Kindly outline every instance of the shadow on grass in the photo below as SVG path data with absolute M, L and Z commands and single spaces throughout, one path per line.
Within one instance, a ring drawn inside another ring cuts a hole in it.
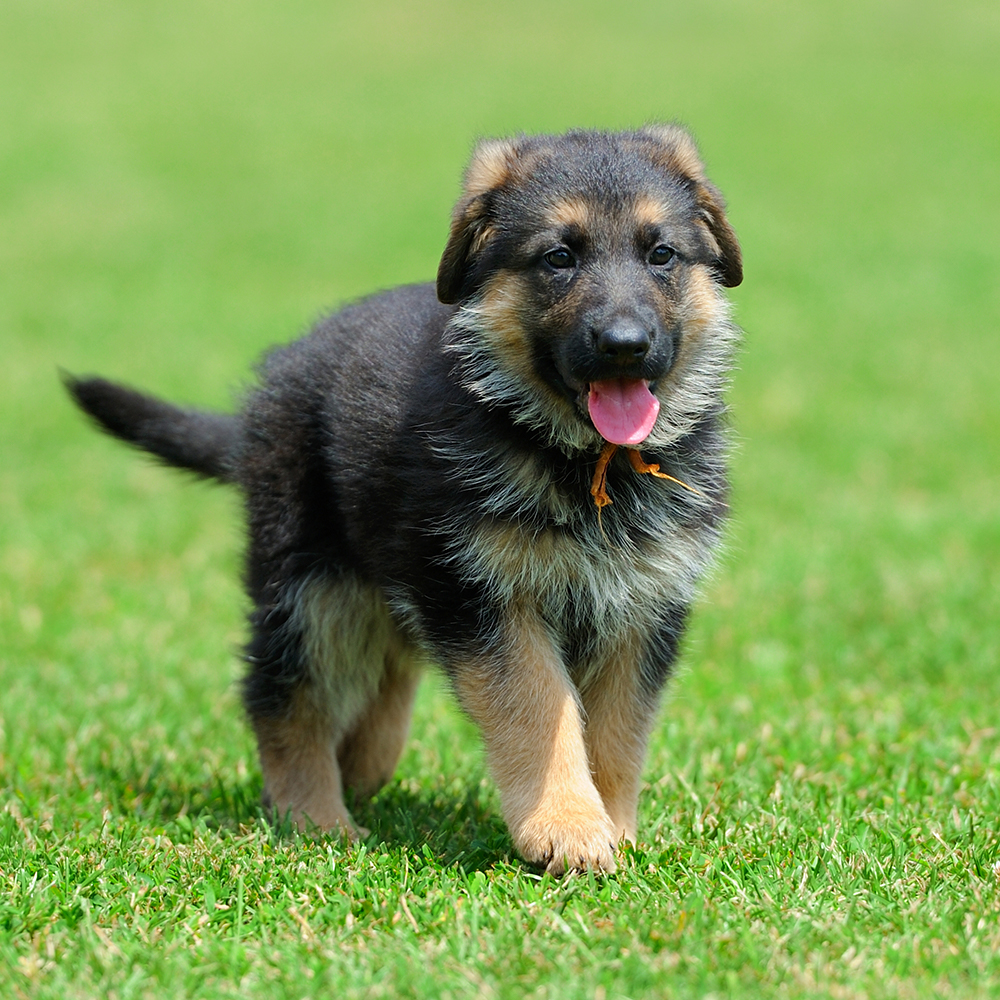
M 370 843 L 403 848 L 416 853 L 429 852 L 443 867 L 458 865 L 468 871 L 489 869 L 497 863 L 514 857 L 513 847 L 505 824 L 479 786 L 473 785 L 461 791 L 430 788 L 413 791 L 398 783 L 391 783 L 369 802 L 353 803 L 353 814 L 358 822 L 371 830 Z
M 112 811 L 131 816 L 142 822 L 166 826 L 184 817 L 202 820 L 208 828 L 235 830 L 255 824 L 267 814 L 261 804 L 262 785 L 259 776 L 239 779 L 232 775 L 214 774 L 210 781 L 198 781 L 172 767 L 153 762 L 144 768 L 101 764 L 93 769 L 93 782 L 99 787 Z
M 389 784 L 371 801 L 349 801 L 356 822 L 372 831 L 366 844 L 431 856 L 442 866 L 458 865 L 466 871 L 484 870 L 515 856 L 505 824 L 479 783 L 462 788 L 434 786 L 412 790 L 397 781 Z M 173 828 L 189 832 L 197 822 L 212 830 L 236 832 L 267 823 L 278 840 L 290 840 L 297 836 L 289 821 L 279 819 L 261 804 L 262 785 L 259 775 L 240 779 L 233 775 L 214 775 L 212 782 L 185 781 L 185 774 L 155 764 L 144 769 L 103 765 L 96 768 L 94 778 L 111 810 L 147 824 L 165 827 L 173 836 Z

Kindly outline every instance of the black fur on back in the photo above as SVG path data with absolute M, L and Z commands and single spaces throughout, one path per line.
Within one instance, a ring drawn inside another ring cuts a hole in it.
M 151 453 L 168 465 L 189 470 L 200 476 L 230 482 L 234 480 L 234 466 L 241 436 L 239 418 L 233 415 L 185 409 L 99 377 L 78 377 L 64 373 L 63 380 L 67 390 L 80 408 L 91 417 L 100 429 L 128 443 Z

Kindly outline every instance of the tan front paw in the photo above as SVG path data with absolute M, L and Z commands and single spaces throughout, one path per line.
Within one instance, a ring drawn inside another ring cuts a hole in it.
M 551 874 L 560 875 L 569 870 L 612 872 L 616 869 L 615 852 L 619 836 L 606 814 L 582 814 L 576 810 L 561 811 L 555 810 L 534 814 L 511 829 L 516 848 L 526 861 L 544 866 Z

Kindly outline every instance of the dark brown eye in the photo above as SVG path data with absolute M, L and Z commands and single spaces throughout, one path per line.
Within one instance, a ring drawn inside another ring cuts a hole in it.
M 572 253 L 565 248 L 556 248 L 546 253 L 543 258 L 548 265 L 556 269 L 565 269 L 575 267 L 576 261 Z
M 675 251 L 667 245 L 661 244 L 654 248 L 648 257 L 650 265 L 661 266 L 668 264 L 675 257 Z

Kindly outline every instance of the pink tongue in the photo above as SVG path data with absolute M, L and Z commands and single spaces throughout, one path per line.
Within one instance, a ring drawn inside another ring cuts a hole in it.
M 649 390 L 647 380 L 618 378 L 591 383 L 588 401 L 589 414 L 598 432 L 609 442 L 620 445 L 635 445 L 643 441 L 651 431 L 659 411 L 659 401 Z

